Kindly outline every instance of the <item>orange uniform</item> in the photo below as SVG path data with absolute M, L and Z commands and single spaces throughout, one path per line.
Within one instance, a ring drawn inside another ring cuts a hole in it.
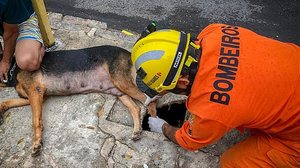
M 181 146 L 187 149 L 194 150 L 214 142 L 224 135 L 228 131 L 233 128 L 243 129 L 244 128 L 250 129 L 253 134 L 248 138 L 225 153 L 222 158 L 222 165 L 246 167 L 257 165 L 266 166 L 300 166 L 300 47 L 290 43 L 285 43 L 261 36 L 249 30 L 244 28 L 219 24 L 212 24 L 204 29 L 198 36 L 196 43 L 200 45 L 202 49 L 202 53 L 199 68 L 194 81 L 191 92 L 186 103 L 188 110 L 193 114 L 194 118 L 184 124 L 176 133 L 176 139 Z

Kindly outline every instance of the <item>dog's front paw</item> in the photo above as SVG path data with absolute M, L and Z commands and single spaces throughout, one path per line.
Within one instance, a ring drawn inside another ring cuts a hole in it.
M 140 138 L 141 140 L 142 130 L 140 130 L 138 131 L 133 132 L 132 137 L 131 139 L 135 141 L 139 140 Z
M 42 143 L 38 144 L 34 144 L 32 150 L 31 156 L 34 157 L 39 156 L 42 150 Z

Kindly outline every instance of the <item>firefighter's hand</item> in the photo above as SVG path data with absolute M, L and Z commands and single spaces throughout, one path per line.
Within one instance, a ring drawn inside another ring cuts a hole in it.
M 168 123 L 166 121 L 158 117 L 149 117 L 148 122 L 150 128 L 152 132 L 162 133 L 162 127 L 164 123 Z

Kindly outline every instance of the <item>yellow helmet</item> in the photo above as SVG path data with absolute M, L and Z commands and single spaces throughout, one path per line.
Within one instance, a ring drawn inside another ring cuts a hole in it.
M 147 94 L 149 97 L 153 97 L 158 94 L 166 90 L 170 90 L 174 89 L 177 84 L 179 78 L 185 64 L 189 64 L 188 66 L 193 62 L 197 62 L 194 58 L 188 60 L 186 59 L 190 41 L 190 34 L 169 29 L 162 30 L 156 31 L 137 41 L 132 50 L 131 58 L 134 65 L 137 71 L 136 83 L 140 90 Z

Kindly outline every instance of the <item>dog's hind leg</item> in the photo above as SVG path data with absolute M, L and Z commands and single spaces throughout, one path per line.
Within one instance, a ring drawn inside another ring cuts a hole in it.
M 121 91 L 133 98 L 141 102 L 142 103 L 144 103 L 146 99 L 146 97 L 143 92 L 140 91 L 133 83 L 134 82 L 128 82 L 128 81 L 123 83 L 119 82 L 116 82 L 116 84 Z M 156 106 L 156 102 L 151 102 L 147 107 L 148 112 L 152 117 L 156 117 L 157 113 Z
M 131 97 L 141 102 L 142 103 L 144 103 L 146 99 L 146 97 L 143 92 L 140 91 L 136 86 L 132 84 L 132 87 L 128 87 L 125 91 L 122 92 L 124 92 Z M 155 102 L 151 102 L 147 107 L 148 112 L 152 117 L 156 117 L 157 113 L 156 106 L 156 100 Z
M 133 83 L 133 79 L 131 78 L 124 79 L 124 77 L 116 75 L 112 80 L 115 86 L 124 93 L 133 98 L 136 100 L 137 100 L 144 104 L 146 100 L 146 97 L 144 93 L 138 89 L 138 87 Z M 151 102 L 147 107 L 148 112 L 152 117 L 156 117 L 156 112 L 157 114 L 156 107 L 156 102 Z M 115 80 L 116 79 L 118 80 Z
M 124 80 L 126 81 L 117 80 L 119 81 L 114 81 L 114 83 L 122 92 L 126 94 L 120 97 L 119 98 L 125 106 L 127 106 L 131 113 L 134 123 L 133 140 L 137 140 L 141 138 L 142 127 L 141 126 L 141 112 L 140 107 L 136 105 L 136 103 L 131 99 L 133 98 L 143 103 L 146 99 L 146 96 L 134 85 L 132 81 Z M 156 103 L 151 103 L 147 108 L 151 116 L 156 116 Z M 121 79 L 123 78 L 118 78 Z
M 42 145 L 42 131 L 43 127 L 42 114 L 42 105 L 44 97 L 44 94 L 46 89 L 42 87 L 38 86 L 32 86 L 30 89 L 29 95 L 28 96 L 29 100 L 32 110 L 32 119 L 34 132 L 34 136 L 32 150 L 32 156 L 38 156 L 41 151 Z
M 28 99 L 20 98 L 15 98 L 17 99 L 12 99 L 5 101 L 0 104 L 0 125 L 2 124 L 4 120 L 3 121 L 3 116 L 5 112 L 6 111 L 11 108 L 25 106 L 25 105 L 29 105 L 29 101 Z
M 132 119 L 133 117 L 134 126 L 132 138 L 133 140 L 137 140 L 141 138 L 141 134 L 142 130 L 141 128 L 140 111 L 140 107 L 136 105 L 136 104 L 132 99 L 132 98 L 127 95 L 123 95 L 123 96 L 118 97 L 125 106 L 128 107 L 128 108 L 131 113 Z

